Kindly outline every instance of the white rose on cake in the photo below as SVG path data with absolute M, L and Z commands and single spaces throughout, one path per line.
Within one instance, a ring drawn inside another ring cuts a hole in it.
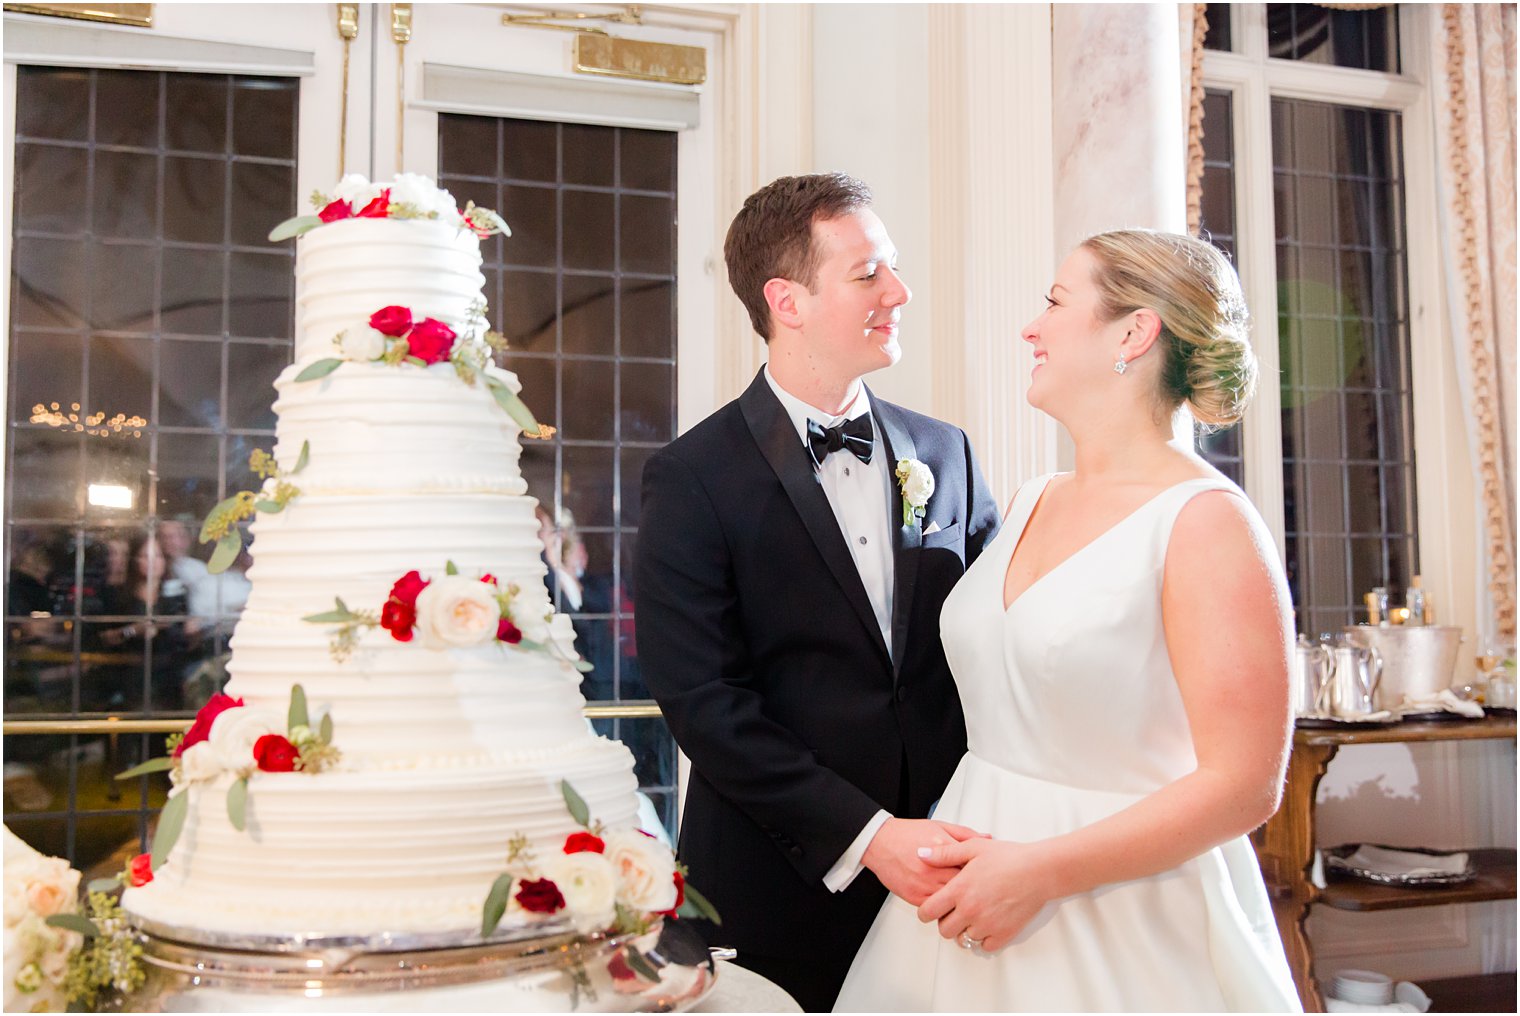
M 552 609 L 548 603 L 544 589 L 541 585 L 531 589 L 520 585 L 510 601 L 509 613 L 512 621 L 521 632 L 526 640 L 540 644 L 546 644 L 553 634 L 551 624 Z
M 590 850 L 552 858 L 548 863 L 545 875 L 558 888 L 566 903 L 566 911 L 577 931 L 587 933 L 603 930 L 611 925 L 616 918 L 617 876 L 612 864 L 602 855 Z
M 413 173 L 400 173 L 390 185 L 392 203 L 410 205 L 425 215 L 435 212 L 439 218 L 449 220 L 458 218 L 458 207 L 450 193 L 439 187 L 427 177 Z
M 656 840 L 636 830 L 626 830 L 608 834 L 605 838 L 605 855 L 618 876 L 617 902 L 639 911 L 660 913 L 676 906 L 675 861 L 671 851 Z
M 335 187 L 331 196 L 335 200 L 347 200 L 356 212 L 380 195 L 383 188 L 371 182 L 361 174 L 348 174 L 343 177 Z
M 459 574 L 436 578 L 425 587 L 417 597 L 415 627 L 425 645 L 431 648 L 462 648 L 487 644 L 495 639 L 501 616 L 495 586 Z
M 224 767 L 217 749 L 208 741 L 195 744 L 184 750 L 180 757 L 179 773 L 182 781 L 188 784 L 214 779 L 222 773 Z
M 246 706 L 226 710 L 217 716 L 211 728 L 207 743 L 213 750 L 222 770 L 234 772 L 246 771 L 257 766 L 253 748 L 259 738 L 272 733 L 283 733 L 285 726 L 284 718 L 266 710 Z M 201 745 L 195 745 L 186 752 L 182 759 Z
M 368 362 L 379 359 L 386 351 L 386 336 L 364 323 L 349 328 L 340 334 L 336 342 L 341 358 L 351 362 Z

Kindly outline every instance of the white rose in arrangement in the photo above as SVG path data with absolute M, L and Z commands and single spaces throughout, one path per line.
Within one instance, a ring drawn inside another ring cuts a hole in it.
M 212 725 L 207 743 L 211 746 L 223 770 L 238 772 L 256 767 L 253 749 L 259 738 L 271 733 L 283 733 L 286 725 L 284 717 L 260 708 L 246 706 L 227 709 L 218 715 Z
M 553 857 L 546 866 L 545 877 L 553 881 L 566 901 L 566 912 L 578 932 L 587 933 L 602 930 L 610 926 L 616 918 L 617 876 L 611 863 L 602 855 L 588 850 L 578 853 Z
M 670 850 L 654 839 L 635 830 L 625 830 L 608 834 L 605 838 L 605 855 L 617 874 L 617 901 L 638 911 L 659 912 L 672 909 L 676 905 L 675 860 Z
M 424 644 L 432 648 L 471 647 L 494 641 L 501 616 L 500 606 L 496 598 L 496 587 L 462 575 L 452 575 L 434 579 L 416 598 L 416 628 Z
M 400 173 L 390 185 L 392 203 L 412 205 L 424 214 L 436 212 L 440 218 L 457 218 L 458 208 L 451 195 L 426 177 L 415 173 Z
M 341 358 L 350 362 L 368 362 L 379 359 L 386 351 L 386 336 L 371 327 L 367 323 L 348 328 L 337 337 L 336 344 Z
M 348 174 L 341 179 L 333 190 L 331 197 L 335 200 L 347 200 L 351 205 L 356 213 L 381 193 L 382 187 L 372 183 L 361 174 Z
M 220 775 L 224 768 L 218 750 L 209 742 L 198 743 L 185 750 L 180 757 L 180 772 L 182 781 L 187 784 L 211 780 Z
M 926 464 L 915 459 L 905 459 L 898 462 L 897 473 L 901 481 L 903 498 L 914 508 L 923 508 L 935 491 L 935 482 L 932 472 Z
M 8 928 L 16 926 L 31 914 L 44 918 L 60 913 L 73 911 L 81 875 L 63 859 L 36 854 L 25 856 L 19 854 L 5 861 L 5 924 Z
M 543 587 L 539 585 L 532 588 L 520 586 L 510 601 L 509 612 L 512 621 L 528 641 L 543 644 L 548 642 L 552 633 L 551 622 L 552 610 Z

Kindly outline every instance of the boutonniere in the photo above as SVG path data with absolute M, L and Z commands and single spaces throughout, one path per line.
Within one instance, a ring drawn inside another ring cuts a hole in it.
M 928 465 L 916 459 L 898 459 L 895 471 L 902 497 L 903 526 L 917 526 L 921 524 L 927 503 L 935 489 L 934 475 Z

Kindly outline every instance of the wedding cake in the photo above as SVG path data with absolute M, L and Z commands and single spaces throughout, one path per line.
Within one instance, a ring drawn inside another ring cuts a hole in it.
M 492 211 L 465 208 L 425 178 L 404 174 L 386 186 L 350 176 L 316 201 L 321 212 L 284 223 L 271 237 L 298 235 L 298 321 L 294 363 L 276 380 L 277 443 L 254 467 L 267 478 L 261 490 L 240 493 L 217 507 L 202 536 L 219 541 L 213 568 L 239 550 L 238 521 L 255 515 L 251 592 L 231 642 L 230 681 L 158 768 L 170 769 L 174 785 L 149 864 L 134 865 L 122 907 L 145 927 L 211 943 L 251 936 L 318 940 L 383 934 L 447 940 L 519 935 L 539 924 L 592 933 L 675 910 L 685 892 L 668 849 L 637 830 L 632 756 L 623 745 L 594 735 L 584 719 L 572 628 L 548 599 L 535 508 L 519 469 L 520 436 L 536 428 L 514 375 L 493 365 L 482 288 L 480 237 L 506 228 Z

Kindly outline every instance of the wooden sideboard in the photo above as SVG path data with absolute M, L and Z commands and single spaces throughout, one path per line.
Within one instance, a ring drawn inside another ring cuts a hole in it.
M 1398 888 L 1347 879 L 1330 880 L 1324 889 L 1314 885 L 1310 877 L 1315 858 L 1315 803 L 1317 788 L 1331 760 L 1343 745 L 1356 744 L 1506 739 L 1517 737 L 1514 716 L 1489 716 L 1482 719 L 1433 722 L 1410 722 L 1375 727 L 1297 728 L 1280 810 L 1253 837 L 1288 959 L 1306 1012 L 1324 1012 L 1323 998 L 1314 975 L 1313 952 L 1305 927 L 1311 905 L 1320 904 L 1345 910 L 1366 911 L 1514 898 L 1516 894 L 1516 851 L 1512 849 L 1476 849 L 1469 852 L 1478 871 L 1477 879 L 1452 887 Z

